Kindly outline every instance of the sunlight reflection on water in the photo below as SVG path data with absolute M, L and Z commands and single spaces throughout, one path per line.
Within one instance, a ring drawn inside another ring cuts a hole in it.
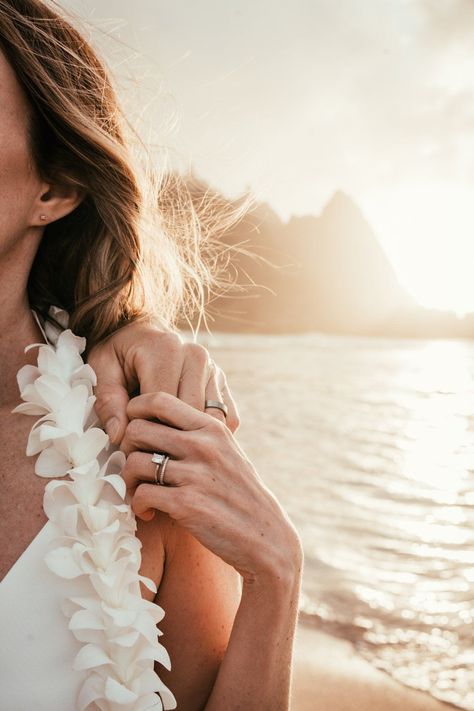
M 431 692 L 436 697 L 474 711 L 474 412 L 474 342 L 449 340 L 441 341 L 370 339 L 313 334 L 298 336 L 265 336 L 220 334 L 200 338 L 226 373 L 243 421 L 236 437 L 262 476 L 284 505 L 301 534 L 305 550 L 305 568 L 301 609 L 302 619 L 353 641 L 360 653 L 403 683 Z

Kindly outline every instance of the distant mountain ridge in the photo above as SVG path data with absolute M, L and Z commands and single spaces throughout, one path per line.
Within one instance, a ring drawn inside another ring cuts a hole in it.
M 210 329 L 215 330 L 254 333 L 289 333 L 313 331 L 332 333 L 394 337 L 474 337 L 474 313 L 461 320 L 452 312 L 425 309 L 412 299 L 400 284 L 392 267 L 373 230 L 357 205 L 347 194 L 337 190 L 319 215 L 293 217 L 285 224 L 267 203 L 260 203 L 221 238 L 226 244 L 235 245 L 246 240 L 245 249 L 257 255 L 240 254 L 233 259 L 233 264 L 239 275 L 238 282 L 247 285 L 246 294 L 230 292 L 212 301 L 208 307 Z M 210 187 L 195 178 L 188 184 L 193 200 L 199 201 Z M 214 190 L 215 202 L 228 200 Z

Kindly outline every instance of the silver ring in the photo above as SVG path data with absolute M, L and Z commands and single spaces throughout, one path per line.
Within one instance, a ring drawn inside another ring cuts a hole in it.
M 205 409 L 209 407 L 220 409 L 224 414 L 226 418 L 228 413 L 228 408 L 226 404 L 226 403 L 220 401 L 208 399 L 209 400 L 205 400 Z
M 157 464 L 155 471 L 155 476 L 154 483 L 158 485 L 165 485 L 164 480 L 165 469 L 168 462 L 170 458 L 166 453 L 153 453 L 151 460 L 152 462 Z

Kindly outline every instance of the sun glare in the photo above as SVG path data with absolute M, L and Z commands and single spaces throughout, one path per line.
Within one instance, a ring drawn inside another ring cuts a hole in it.
M 400 282 L 417 301 L 425 307 L 455 311 L 460 316 L 474 310 L 474 188 L 463 185 L 418 184 L 373 192 L 363 202 L 366 214 L 395 269 Z
M 472 447 L 473 441 L 470 419 L 472 411 L 470 389 L 472 383 L 470 355 L 462 343 L 449 341 L 429 341 L 405 367 L 400 369 L 400 384 L 417 394 L 410 400 L 409 415 L 403 431 L 407 439 L 400 462 L 400 473 L 417 481 L 446 490 L 449 500 L 449 491 L 454 500 L 457 491 L 468 486 L 469 478 L 473 463 Z M 413 367 L 415 361 L 418 367 Z

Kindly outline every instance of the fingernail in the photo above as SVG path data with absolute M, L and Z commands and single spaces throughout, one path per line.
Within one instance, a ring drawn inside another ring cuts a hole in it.
M 120 425 L 119 421 L 117 417 L 113 416 L 107 422 L 105 426 L 106 431 L 112 443 L 116 443 L 116 439 L 119 433 Z

